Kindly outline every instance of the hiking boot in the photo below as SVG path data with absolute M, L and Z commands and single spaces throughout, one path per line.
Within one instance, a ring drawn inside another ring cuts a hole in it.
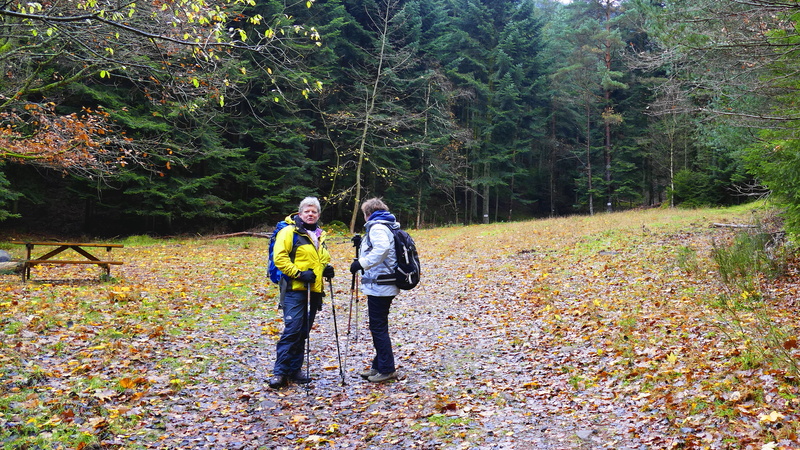
M 313 380 L 308 376 L 300 369 L 291 375 L 290 376 L 291 380 L 299 384 L 307 384 L 309 383 Z
M 360 373 L 360 375 L 363 379 L 367 379 L 372 376 L 378 375 L 380 373 L 376 370 L 374 369 L 370 369 Z
M 373 382 L 382 382 L 397 378 L 397 373 L 395 372 L 397 371 L 386 374 L 377 373 L 376 375 L 370 376 L 367 379 L 368 381 Z
M 287 385 L 287 379 L 285 376 L 281 375 L 275 375 L 268 380 L 268 384 L 270 388 L 274 389 L 278 389 Z

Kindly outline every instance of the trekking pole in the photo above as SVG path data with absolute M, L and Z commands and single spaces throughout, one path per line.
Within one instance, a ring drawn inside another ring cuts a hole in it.
M 338 328 L 336 316 L 336 311 L 334 303 L 334 294 L 332 284 L 332 278 L 328 278 L 329 287 L 331 294 L 331 303 L 334 326 L 335 333 L 336 345 L 340 371 L 341 383 L 343 386 L 346 385 L 344 372 L 345 368 L 345 364 L 343 361 L 340 346 Z
M 351 281 L 350 298 L 348 312 L 348 319 L 346 336 L 345 355 L 345 359 L 349 352 L 351 331 L 352 320 L 353 312 L 353 304 L 354 298 L 356 301 L 356 310 L 358 307 L 357 298 L 354 294 L 356 287 L 356 274 L 353 272 Z M 358 256 L 359 246 L 361 237 L 357 234 L 351 239 L 356 249 L 356 259 Z
M 349 305 L 348 310 L 348 317 L 347 332 L 346 334 L 349 340 L 352 318 L 353 302 L 354 298 L 353 295 L 355 279 L 355 274 L 353 274 L 353 280 L 351 284 L 351 292 Z
M 306 282 L 307 288 L 307 305 L 305 318 L 306 332 L 306 378 L 310 380 L 310 337 L 311 325 L 310 321 L 311 305 L 311 284 Z M 310 389 L 310 382 L 304 384 L 307 395 L 309 395 Z
M 353 274 L 351 284 L 351 293 L 349 302 L 348 313 L 348 319 L 346 336 L 345 355 L 345 360 L 349 352 L 350 342 L 351 330 L 353 307 L 353 302 L 354 298 L 353 294 L 355 287 L 355 276 L 357 275 Z
M 351 295 L 354 296 L 355 302 L 355 335 L 354 342 L 358 342 L 359 336 L 359 306 L 358 285 L 357 274 L 353 274 L 351 285 Z M 352 239 L 355 248 L 355 252 L 354 261 L 357 261 L 359 255 L 361 240 L 362 240 L 360 235 L 356 233 Z
M 354 342 L 358 342 L 359 336 L 359 291 L 358 282 L 356 282 L 355 285 L 354 295 L 355 297 L 355 335 Z

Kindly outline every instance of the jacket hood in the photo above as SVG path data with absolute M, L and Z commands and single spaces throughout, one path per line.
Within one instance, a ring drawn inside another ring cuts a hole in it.
M 400 229 L 400 224 L 396 220 L 395 216 L 389 212 L 385 210 L 378 210 L 371 214 L 365 225 L 369 228 L 372 224 L 379 223 L 387 226 L 391 229 Z
M 368 219 L 368 221 L 396 222 L 395 216 L 389 212 L 385 210 L 378 210 L 373 212 Z

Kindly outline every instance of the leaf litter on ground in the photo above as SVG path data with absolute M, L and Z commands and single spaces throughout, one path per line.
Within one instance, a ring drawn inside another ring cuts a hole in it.
M 742 363 L 743 344 L 726 338 L 710 302 L 722 289 L 708 257 L 714 239 L 729 239 L 734 230 L 709 227 L 711 223 L 748 221 L 749 209 L 649 210 L 512 223 L 450 227 L 413 231 L 423 262 L 423 284 L 397 297 L 389 321 L 401 380 L 373 385 L 358 376 L 372 358 L 364 295 L 353 298 L 347 269 L 353 253 L 348 236 L 331 236 L 330 247 L 336 269 L 333 301 L 328 297 L 311 336 L 311 385 L 272 390 L 267 386 L 282 325 L 276 306 L 276 290 L 265 275 L 267 240 L 255 238 L 160 240 L 128 238 L 120 254 L 124 263 L 111 282 L 22 282 L 17 275 L 2 275 L 0 370 L 0 441 L 5 448 L 119 448 L 300 449 L 305 448 L 380 449 L 785 448 L 797 448 L 797 381 L 790 372 L 764 364 L 750 367 Z M 796 308 L 796 279 L 788 275 L 770 286 L 778 323 L 790 323 Z M 696 251 L 701 269 L 688 273 L 675 262 L 682 247 Z M 345 373 L 342 385 L 331 308 L 335 307 Z M 36 268 L 39 279 L 64 278 L 57 269 Z

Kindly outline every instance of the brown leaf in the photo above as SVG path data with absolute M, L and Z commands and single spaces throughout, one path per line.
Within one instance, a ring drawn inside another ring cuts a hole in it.
M 87 423 L 95 429 L 98 429 L 103 428 L 109 425 L 105 418 L 103 417 L 93 417 L 88 419 Z
M 99 390 L 98 388 L 93 395 L 97 398 L 102 401 L 107 401 L 112 399 L 118 395 L 117 391 L 112 390 L 108 389 Z

